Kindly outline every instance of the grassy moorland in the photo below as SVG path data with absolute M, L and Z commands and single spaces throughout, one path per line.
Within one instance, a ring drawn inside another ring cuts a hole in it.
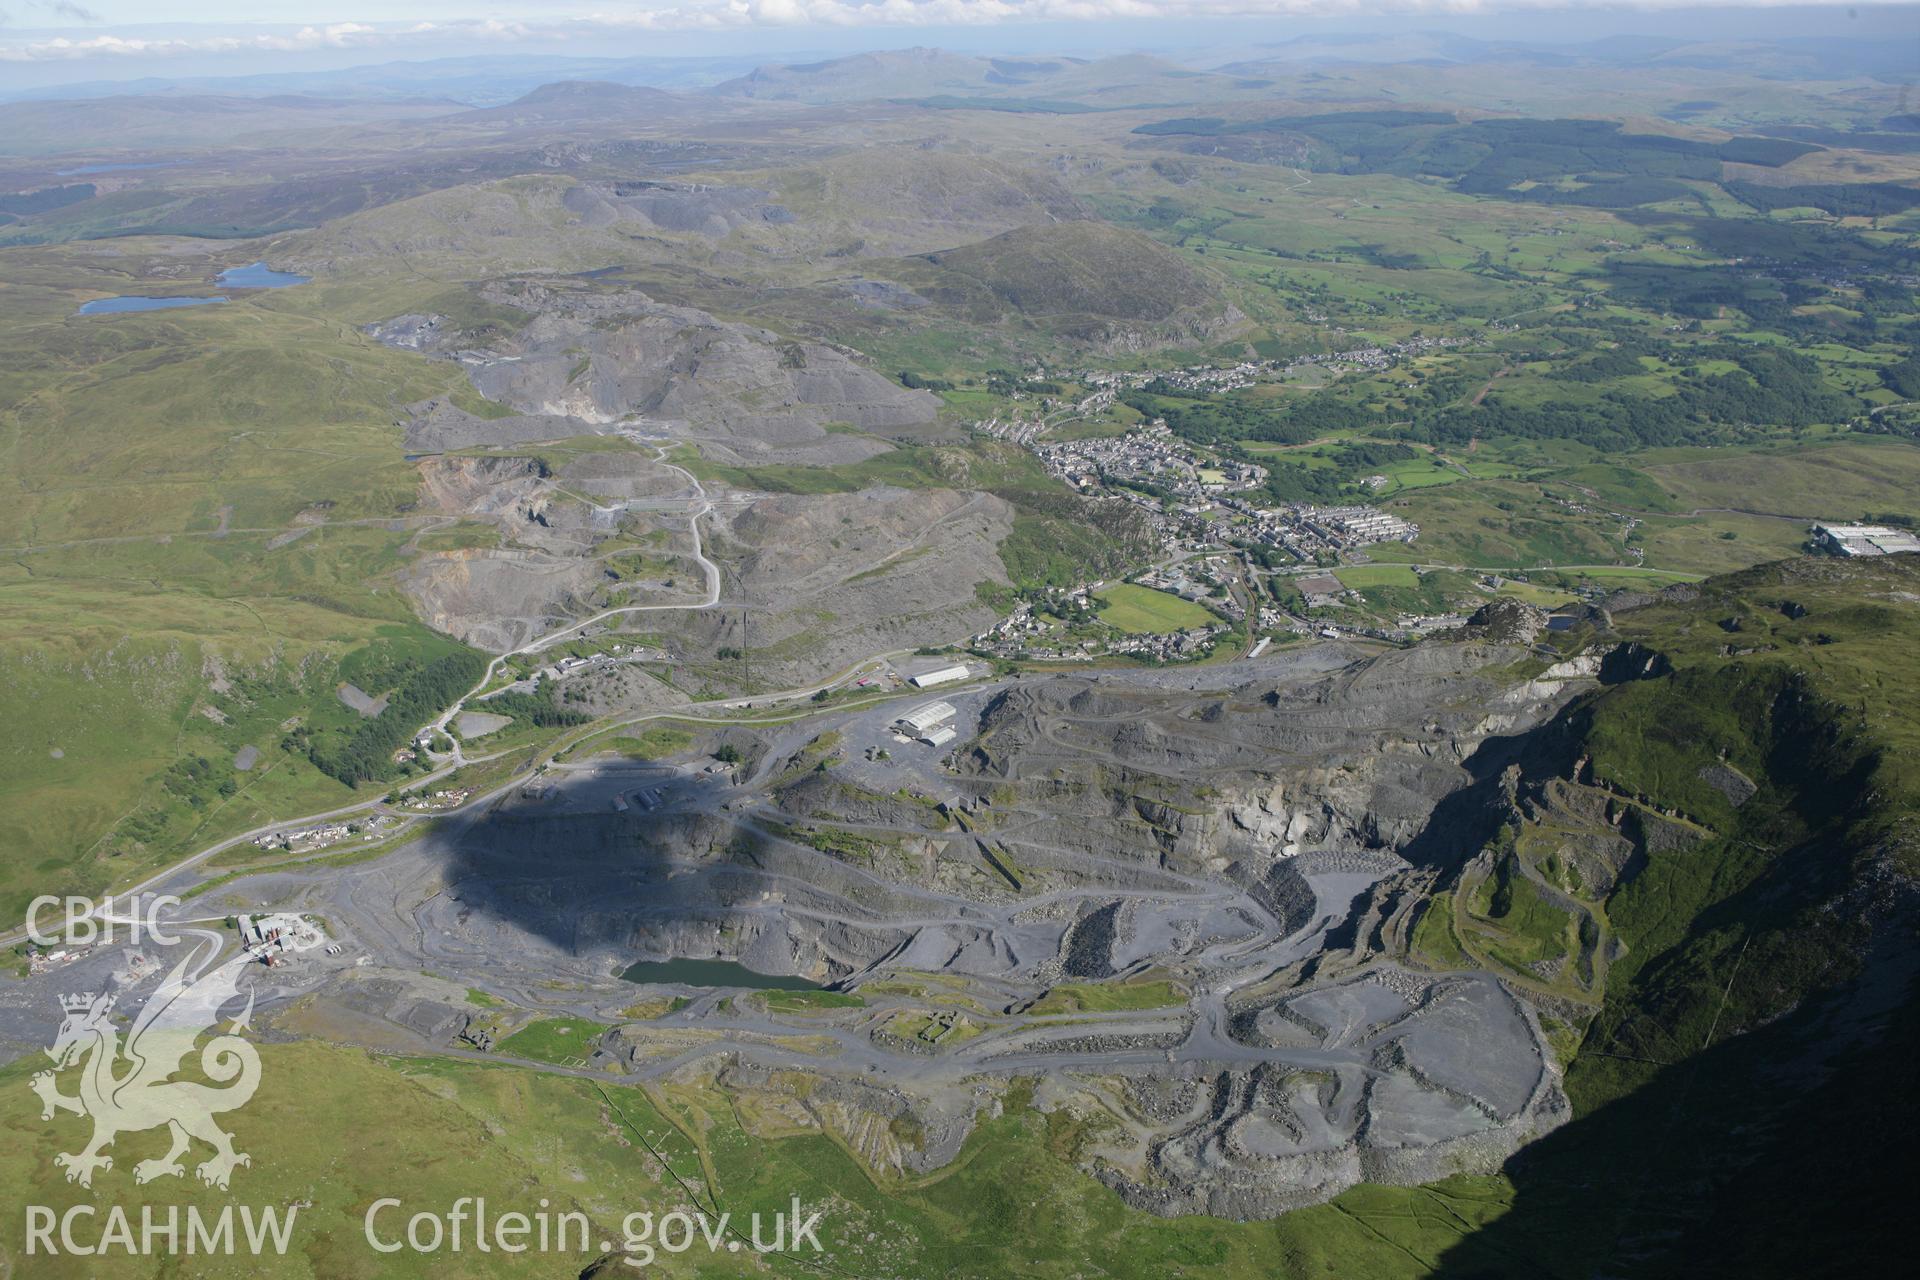
M 290 733 L 348 733 L 354 716 L 333 694 L 351 654 L 396 651 L 426 655 L 441 648 L 388 575 L 404 562 L 418 477 L 402 458 L 394 415 L 400 404 L 448 390 L 443 370 L 377 347 L 344 323 L 286 309 L 272 296 L 183 312 L 77 317 L 44 308 L 0 335 L 8 395 L 0 420 L 6 496 L 0 521 L 0 601 L 9 623 L 0 637 L 0 716 L 13 730 L 0 750 L 1 839 L 13 853 L 0 868 L 0 901 L 10 911 L 35 892 L 99 892 L 172 855 L 272 819 L 349 803 L 356 793 L 316 768 Z

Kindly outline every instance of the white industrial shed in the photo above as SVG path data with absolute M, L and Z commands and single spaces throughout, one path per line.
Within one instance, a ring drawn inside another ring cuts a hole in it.
M 1876 556 L 1920 551 L 1920 537 L 1910 530 L 1878 525 L 1831 525 L 1815 524 L 1812 529 L 1815 541 L 1831 553 L 1846 557 Z
M 899 723 L 918 734 L 924 734 L 939 725 L 954 718 L 957 714 L 956 707 L 945 701 L 937 701 L 917 708 L 901 716 Z
M 956 664 L 908 677 L 911 684 L 920 688 L 926 688 L 967 679 L 971 673 L 967 666 Z

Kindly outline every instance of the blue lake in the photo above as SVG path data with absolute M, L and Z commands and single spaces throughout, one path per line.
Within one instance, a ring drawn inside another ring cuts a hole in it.
M 120 296 L 89 301 L 79 308 L 78 314 L 85 315 L 151 311 L 223 303 L 228 299 L 219 296 L 173 297 Z
M 161 310 L 227 302 L 226 296 L 194 296 L 166 297 L 122 296 L 91 301 L 81 305 L 78 315 L 109 314 Z M 236 289 L 274 289 L 309 283 L 310 277 L 269 269 L 263 261 L 244 266 L 228 269 L 217 275 L 216 285 Z
M 271 270 L 261 261 L 246 266 L 229 269 L 220 273 L 216 280 L 217 285 L 232 288 L 261 289 L 283 288 L 308 283 L 311 277 Z

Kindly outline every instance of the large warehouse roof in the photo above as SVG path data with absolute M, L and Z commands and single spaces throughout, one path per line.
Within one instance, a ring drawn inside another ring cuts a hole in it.
M 926 704 L 907 713 L 900 718 L 900 722 L 917 732 L 923 733 L 941 723 L 956 717 L 957 711 L 953 705 L 945 701 L 939 701 Z

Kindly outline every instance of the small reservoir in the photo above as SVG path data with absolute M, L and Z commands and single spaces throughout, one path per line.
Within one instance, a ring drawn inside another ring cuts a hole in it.
M 126 296 L 98 299 L 83 304 L 77 312 L 81 315 L 113 314 L 162 310 L 228 302 L 226 295 L 164 297 Z M 218 286 L 231 289 L 259 290 L 285 288 L 310 282 L 311 277 L 269 269 L 263 261 L 222 271 L 215 279 Z
M 221 272 L 216 279 L 216 284 L 222 287 L 241 289 L 276 289 L 310 283 L 311 277 L 272 270 L 263 262 L 256 262 L 245 266 L 231 268 Z
M 77 312 L 81 315 L 110 314 L 153 311 L 222 303 L 228 300 L 222 296 L 174 297 L 121 296 L 92 300 L 82 305 Z

